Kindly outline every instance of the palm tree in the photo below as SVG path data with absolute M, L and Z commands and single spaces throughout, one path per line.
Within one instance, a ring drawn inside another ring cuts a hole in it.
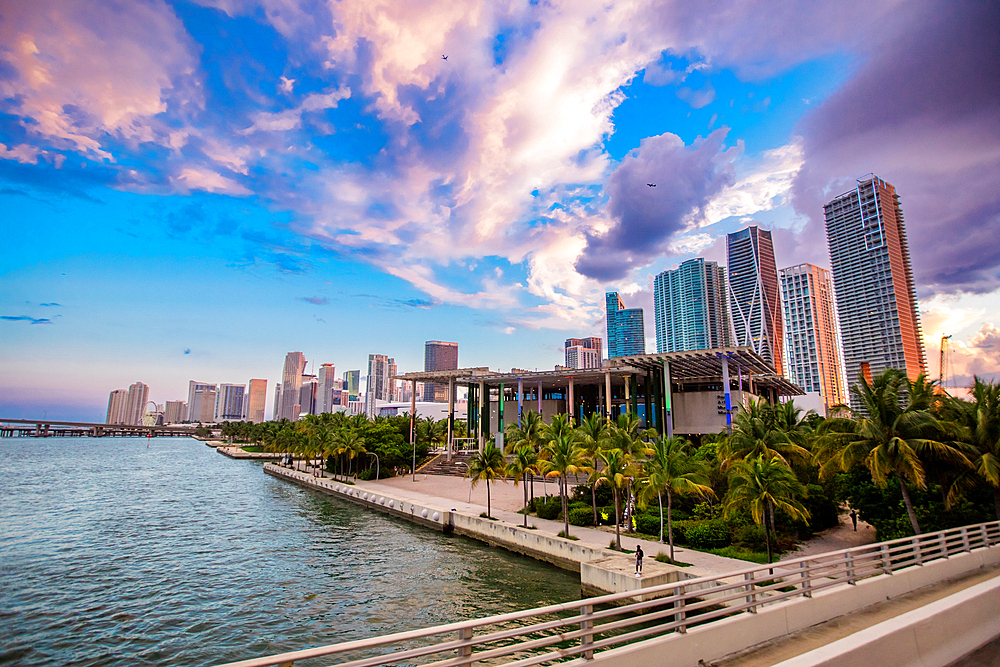
M 606 483 L 610 485 L 613 492 L 615 512 L 616 549 L 621 550 L 620 533 L 621 505 L 621 490 L 626 487 L 630 479 L 634 476 L 636 471 L 632 465 L 630 456 L 626 451 L 619 448 L 612 448 L 599 451 L 598 457 L 602 465 L 596 484 Z
M 487 489 L 487 517 L 491 519 L 490 482 L 497 479 L 504 479 L 506 464 L 503 454 L 494 442 L 487 442 L 482 451 L 476 452 L 469 460 L 466 476 L 471 478 L 471 483 L 473 488 L 481 481 L 486 481 Z
M 569 417 L 565 415 L 555 415 L 546 431 L 547 441 L 542 450 L 542 458 L 539 462 L 539 467 L 542 473 L 550 477 L 559 477 L 561 502 L 564 521 L 564 537 L 569 537 L 567 486 L 567 476 L 586 470 L 585 461 L 574 430 L 569 424 Z
M 794 441 L 799 440 L 796 427 L 789 430 L 789 416 L 781 410 L 795 410 L 795 408 L 776 408 L 761 399 L 738 411 L 734 420 L 732 433 L 725 437 L 719 447 L 719 456 L 725 468 L 737 460 L 761 456 L 767 458 L 778 457 L 789 466 L 791 459 L 807 460 L 810 452 Z
M 507 464 L 505 473 L 513 479 L 516 488 L 519 478 L 524 484 L 523 490 L 524 498 L 524 527 L 528 527 L 528 494 L 527 475 L 538 471 L 538 455 L 530 445 L 526 444 L 520 444 L 513 451 L 513 459 Z
M 592 413 L 581 422 L 577 430 L 583 456 L 591 463 L 591 468 L 596 469 L 599 453 L 606 442 L 609 431 L 608 422 L 598 413 Z M 594 519 L 594 524 L 597 525 L 596 492 L 597 477 L 592 474 L 591 479 L 592 502 Z
M 851 410 L 851 417 L 830 418 L 820 427 L 814 458 L 820 465 L 820 477 L 828 477 L 839 470 L 847 471 L 857 464 L 865 464 L 876 486 L 885 487 L 891 475 L 897 479 L 914 534 L 921 532 L 907 486 L 908 482 L 921 489 L 926 488 L 925 470 L 920 456 L 931 456 L 940 460 L 970 465 L 968 460 L 957 447 L 938 441 L 935 437 L 946 430 L 945 425 L 917 403 L 904 407 L 901 400 L 908 395 L 910 384 L 905 375 L 895 369 L 888 369 L 869 383 L 864 377 L 850 389 L 860 410 Z
M 642 475 L 644 471 L 642 464 L 651 453 L 647 443 L 641 439 L 643 435 L 638 428 L 639 424 L 638 420 L 630 419 L 628 415 L 620 415 L 619 422 L 611 426 L 607 438 L 606 449 L 621 449 L 633 464 L 631 467 L 632 473 L 625 482 L 625 486 L 629 503 L 625 512 L 628 516 L 627 527 L 630 532 L 634 531 L 633 518 L 631 513 L 633 493 L 632 485 L 633 479 Z
M 541 416 L 538 412 L 528 411 L 522 417 L 520 426 L 514 432 L 513 441 L 508 443 L 508 447 L 515 448 L 521 444 L 526 444 L 530 446 L 536 454 L 538 453 L 544 440 L 543 434 L 546 426 Z M 534 472 L 529 472 L 531 483 L 531 499 L 534 499 L 533 483 L 534 479 Z
M 660 519 L 660 534 L 659 541 L 663 544 L 663 493 L 667 495 L 667 531 L 671 562 L 674 560 L 674 546 L 672 532 L 672 503 L 674 496 L 696 495 L 704 497 L 714 497 L 714 492 L 708 484 L 707 465 L 704 461 L 695 460 L 688 448 L 688 442 L 679 436 L 670 438 L 658 438 L 651 443 L 652 456 L 646 464 L 646 477 L 641 481 L 640 500 L 645 503 L 654 496 L 658 499 Z
M 809 512 L 797 498 L 806 496 L 806 489 L 781 457 L 776 456 L 766 459 L 762 455 L 749 459 L 738 460 L 731 468 L 729 488 L 723 513 L 728 517 L 737 509 L 745 508 L 749 510 L 755 523 L 764 528 L 768 559 L 768 563 L 772 563 L 771 532 L 776 537 L 774 514 L 776 509 L 781 509 L 794 519 L 808 520 Z
M 971 392 L 972 401 L 952 399 L 946 403 L 945 411 L 963 427 L 962 440 L 968 444 L 972 467 L 961 473 L 952 485 L 948 495 L 949 502 L 954 502 L 965 489 L 977 482 L 983 483 L 992 488 L 997 518 L 1000 519 L 1000 384 L 986 383 L 976 375 Z

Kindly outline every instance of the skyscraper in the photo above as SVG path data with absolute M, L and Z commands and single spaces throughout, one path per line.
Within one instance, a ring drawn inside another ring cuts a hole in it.
M 335 365 L 331 363 L 325 363 L 320 365 L 317 379 L 316 413 L 320 414 L 332 411 L 332 393 L 336 387 L 335 369 Z
M 871 173 L 857 180 L 855 188 L 835 198 L 824 206 L 827 234 L 840 322 L 848 387 L 857 383 L 861 374 L 876 375 L 889 368 L 900 369 L 912 380 L 926 370 L 926 360 L 902 212 L 894 187 Z
M 264 420 L 267 380 L 265 379 L 250 379 L 249 384 L 246 418 L 253 423 L 262 423 Z
M 599 350 L 586 347 L 582 345 L 572 345 L 565 348 L 565 366 L 569 368 L 579 369 L 592 368 L 600 368 L 602 364 L 601 354 Z
M 725 269 L 714 262 L 699 258 L 684 261 L 677 269 L 661 272 L 654 281 L 654 303 L 657 349 L 661 353 L 727 347 L 733 345 L 732 328 L 729 313 Z
M 810 264 L 802 264 L 780 270 L 779 274 L 782 291 L 785 331 L 785 349 L 787 356 L 786 376 L 806 391 L 819 393 L 826 411 L 825 416 L 830 416 L 830 408 L 847 402 L 840 347 L 832 277 L 828 270 Z
M 130 385 L 126 399 L 124 419 L 124 423 L 130 425 L 142 425 L 146 407 L 148 401 L 149 387 L 141 382 L 137 382 Z
M 302 376 L 301 381 L 298 400 L 299 410 L 297 417 L 316 414 L 318 386 L 318 378 L 314 375 L 306 374 Z
M 187 421 L 187 403 L 183 401 L 166 401 L 165 405 L 164 424 L 178 423 Z
M 306 359 L 301 352 L 296 351 L 287 353 L 283 370 L 281 389 L 280 413 L 275 419 L 288 419 L 293 421 L 297 420 L 300 412 L 299 396 L 301 387 L 302 375 L 306 366 Z
M 280 416 L 281 399 L 282 387 L 281 383 L 276 383 L 273 400 L 272 420 L 276 421 L 280 419 L 279 414 Z
M 193 386 L 193 391 L 189 391 L 188 414 L 188 421 L 202 423 L 211 423 L 215 421 L 215 414 L 218 390 L 216 385 L 211 385 L 202 383 L 198 383 Z
M 769 231 L 752 226 L 727 235 L 728 286 L 730 299 L 730 311 L 735 335 L 734 342 L 736 346 L 750 346 L 758 354 L 773 365 L 777 374 L 783 374 L 783 343 L 782 320 L 778 280 L 771 235 Z
M 106 424 L 125 424 L 126 407 L 128 392 L 127 390 L 120 389 L 110 392 L 107 415 L 106 420 Z
M 344 389 L 349 393 L 349 401 L 358 401 L 360 396 L 360 370 L 350 370 L 343 373 Z
M 424 371 L 431 371 L 454 370 L 459 368 L 458 361 L 458 343 L 439 341 L 425 341 Z M 425 383 L 424 390 L 424 401 L 448 402 L 448 384 Z
M 245 385 L 237 384 L 224 383 L 219 386 L 216 400 L 215 411 L 215 422 L 226 421 L 243 421 L 243 416 L 244 398 L 246 389 Z
M 608 292 L 606 296 L 606 304 L 608 339 L 608 358 L 644 354 L 645 350 L 643 312 L 641 308 L 626 309 L 622 300 L 617 292 Z
M 389 365 L 395 362 L 385 355 L 377 354 L 369 354 L 367 386 L 365 397 L 365 413 L 372 417 L 375 413 L 377 405 L 376 401 L 391 401 L 390 370 Z

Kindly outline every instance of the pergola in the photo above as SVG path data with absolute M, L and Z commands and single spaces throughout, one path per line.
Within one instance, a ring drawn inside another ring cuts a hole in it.
M 460 383 L 468 386 L 469 398 L 467 427 L 470 436 L 477 433 L 481 444 L 491 433 L 490 390 L 497 389 L 497 423 L 503 429 L 505 403 L 515 403 L 519 424 L 525 408 L 536 402 L 540 414 L 545 395 L 566 401 L 567 411 L 577 417 L 590 410 L 611 417 L 614 404 L 638 415 L 639 400 L 643 401 L 645 422 L 669 437 L 674 433 L 673 395 L 684 392 L 715 391 L 724 394 L 726 427 L 731 427 L 733 409 L 732 388 L 766 398 L 773 403 L 781 396 L 803 395 L 802 389 L 776 373 L 770 364 L 748 347 L 729 347 L 706 350 L 647 354 L 612 358 L 599 368 L 577 369 L 560 368 L 552 371 L 534 371 L 513 369 L 509 372 L 493 371 L 485 367 L 406 373 L 396 378 L 413 383 L 414 400 L 416 382 L 448 383 L 449 387 L 449 445 L 453 438 L 455 386 Z

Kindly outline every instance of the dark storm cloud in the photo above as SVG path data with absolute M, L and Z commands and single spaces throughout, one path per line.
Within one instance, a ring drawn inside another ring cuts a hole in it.
M 585 276 L 605 281 L 621 278 L 634 268 L 647 264 L 663 252 L 671 237 L 687 228 L 712 196 L 734 181 L 730 160 L 735 149 L 721 150 L 728 130 L 720 129 L 689 147 L 678 136 L 668 133 L 644 139 L 639 148 L 631 152 L 609 178 L 607 188 L 609 197 L 608 212 L 614 223 L 604 235 L 588 235 L 588 244 L 576 265 L 577 270 Z
M 794 185 L 795 208 L 812 219 L 813 232 L 822 228 L 822 204 L 854 186 L 854 179 L 872 171 L 896 187 L 904 213 L 915 278 L 922 297 L 935 293 L 988 292 L 1000 287 L 1000 75 L 1000 4 L 993 2 L 941 2 L 921 13 L 921 25 L 889 42 L 847 85 L 801 123 L 805 161 Z

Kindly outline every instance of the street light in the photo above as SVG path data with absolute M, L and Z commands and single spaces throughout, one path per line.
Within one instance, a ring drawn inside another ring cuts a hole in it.
M 375 457 L 376 459 L 376 481 L 380 480 L 379 479 L 379 460 L 378 455 L 372 452 L 369 452 L 370 455 Z

